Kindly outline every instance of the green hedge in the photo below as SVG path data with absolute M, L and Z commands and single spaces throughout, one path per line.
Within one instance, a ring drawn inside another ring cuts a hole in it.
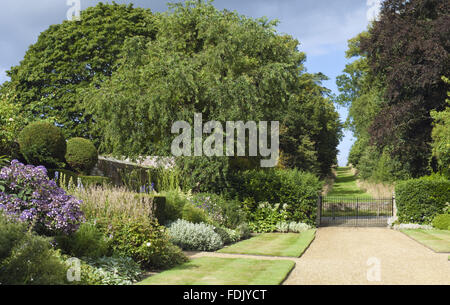
M 446 206 L 446 202 L 450 202 L 450 180 L 440 177 L 422 177 L 424 178 L 415 179 L 399 182 L 396 187 L 396 201 L 399 221 L 402 223 L 410 223 L 429 224 L 437 214 L 441 214 Z
M 268 202 L 271 204 L 279 204 L 282 206 L 286 205 L 287 216 L 289 221 L 304 222 L 313 225 L 315 224 L 317 209 L 317 197 L 322 188 L 323 184 L 318 177 L 311 173 L 303 172 L 296 170 L 267 169 L 263 170 L 253 170 L 241 172 L 234 182 L 234 188 L 237 192 L 236 196 L 242 201 L 248 201 L 249 198 L 255 203 L 246 207 L 252 212 L 257 211 L 260 202 Z
M 66 188 L 71 180 L 75 186 L 78 182 L 79 177 L 83 186 L 101 186 L 105 184 L 112 184 L 112 180 L 108 177 L 96 176 L 83 176 L 69 170 L 63 169 L 58 169 L 54 170 L 48 170 L 48 175 L 50 179 L 56 179 L 58 185 L 64 184 Z M 58 172 L 58 176 L 55 178 L 56 172 Z

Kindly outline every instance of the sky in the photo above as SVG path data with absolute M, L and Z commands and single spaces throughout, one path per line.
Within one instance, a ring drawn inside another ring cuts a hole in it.
M 279 20 L 278 32 L 290 35 L 299 40 L 300 44 L 299 50 L 305 52 L 307 56 L 306 66 L 308 73 L 316 73 L 321 72 L 331 78 L 323 84 L 337 95 L 338 93 L 335 81 L 336 77 L 341 74 L 348 60 L 344 57 L 348 40 L 366 29 L 370 19 L 377 14 L 381 0 L 215 0 L 214 5 L 219 9 L 227 9 L 252 17 L 266 17 Z M 67 18 L 68 12 L 74 5 L 75 1 L 79 1 L 82 10 L 90 6 L 94 6 L 99 2 L 110 2 L 112 1 L 83 0 L 2 0 L 0 4 L 0 84 L 7 80 L 6 72 L 11 67 L 19 64 L 29 46 L 37 41 L 38 35 L 52 24 L 60 23 Z M 164 0 L 136 0 L 132 1 L 116 0 L 117 3 L 134 3 L 134 7 L 144 7 L 156 12 L 161 12 L 167 10 L 167 2 L 175 2 Z M 338 159 L 339 165 L 346 165 L 349 151 L 354 140 L 351 133 L 347 131 L 339 147 L 339 154 Z M 336 108 L 340 114 L 341 120 L 345 122 L 348 112 L 344 107 Z

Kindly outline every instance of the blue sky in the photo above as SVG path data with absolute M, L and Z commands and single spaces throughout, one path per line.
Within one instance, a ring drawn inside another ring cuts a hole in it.
M 368 18 L 379 5 L 380 0 L 215 0 L 214 5 L 220 9 L 236 10 L 240 14 L 255 17 L 265 16 L 271 19 L 277 19 L 281 22 L 278 27 L 279 32 L 290 34 L 301 42 L 300 49 L 307 54 L 306 67 L 310 73 L 322 72 L 331 79 L 324 84 L 337 94 L 335 79 L 343 70 L 347 61 L 344 55 L 347 45 L 347 40 L 366 29 L 368 22 Z M 8 79 L 5 72 L 12 66 L 17 65 L 23 57 L 28 47 L 36 41 L 39 34 L 53 24 L 62 22 L 66 17 L 67 11 L 70 7 L 66 4 L 67 0 L 2 0 L 0 4 L 0 84 Z M 137 0 L 133 1 L 117 0 L 116 3 L 133 3 L 138 7 L 144 7 L 149 8 L 153 11 L 165 11 L 167 0 Z M 340 152 L 338 158 L 340 166 L 346 164 L 349 151 L 353 141 L 351 133 L 347 132 L 339 147 Z M 92 0 L 80 0 L 81 9 L 95 5 L 102 1 Z M 343 108 L 338 108 L 342 122 L 347 118 L 347 110 Z

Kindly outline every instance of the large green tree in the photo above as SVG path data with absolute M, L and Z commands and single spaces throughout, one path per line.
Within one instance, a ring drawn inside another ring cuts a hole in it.
M 105 4 L 100 3 L 81 12 L 81 21 L 65 21 L 60 24 L 50 26 L 47 30 L 41 33 L 36 43 L 30 46 L 23 59 L 18 66 L 13 67 L 7 72 L 12 80 L 2 85 L 12 90 L 10 94 L 14 96 L 13 102 L 17 104 L 23 112 L 30 113 L 35 119 L 54 118 L 57 124 L 62 127 L 66 136 L 97 137 L 92 132 L 92 117 L 86 113 L 85 107 L 80 98 L 80 92 L 94 82 L 99 84 L 112 74 L 116 67 L 116 63 L 124 42 L 129 37 L 139 36 L 152 40 L 156 33 L 153 14 L 147 9 L 135 8 L 131 5 Z
M 339 103 L 349 106 L 349 119 L 347 123 L 357 138 L 350 155 L 351 162 L 359 166 L 360 170 L 365 171 L 365 177 L 376 176 L 380 179 L 396 179 L 420 176 L 429 172 L 432 167 L 431 156 L 432 111 L 442 111 L 445 107 L 446 85 L 440 77 L 449 73 L 450 63 L 449 58 L 450 44 L 448 38 L 450 34 L 449 21 L 450 5 L 448 1 L 430 0 L 386 0 L 383 4 L 379 20 L 371 24 L 368 31 L 349 41 L 349 49 L 346 55 L 357 58 L 345 68 L 344 75 L 339 77 L 337 83 L 342 93 L 338 99 Z
M 319 84 L 324 77 L 305 73 L 304 68 L 305 54 L 298 51 L 298 42 L 290 36 L 278 34 L 275 29 L 276 22 L 263 19 L 252 19 L 233 12 L 217 10 L 212 4 L 198 1 L 172 5 L 171 10 L 157 19 L 158 32 L 155 40 L 150 42 L 139 37 L 129 39 L 125 42 L 119 69 L 99 88 L 93 87 L 84 97 L 90 104 L 103 136 L 102 149 L 117 155 L 133 157 L 150 154 L 169 155 L 172 140 L 171 127 L 175 121 L 182 120 L 193 123 L 194 113 L 202 113 L 204 122 L 214 120 L 224 123 L 228 121 L 280 121 L 282 125 L 281 148 L 289 160 L 289 166 L 327 172 L 335 160 L 340 134 L 340 125 L 337 114 L 331 102 L 325 96 L 326 90 Z M 303 153 L 305 158 L 295 159 L 297 153 Z
M 374 22 L 373 27 L 369 30 L 370 35 L 361 41 L 361 50 L 367 54 L 369 66 L 374 75 L 383 82 L 385 102 L 369 128 L 371 142 L 380 149 L 390 146 L 390 154 L 402 162 L 412 176 L 419 176 L 429 172 L 428 166 L 431 154 L 431 141 L 432 119 L 430 114 L 432 110 L 443 110 L 445 106 L 445 97 L 448 86 L 441 79 L 442 75 L 448 75 L 450 68 L 450 6 L 450 1 L 432 0 L 387 0 L 383 3 L 379 21 Z

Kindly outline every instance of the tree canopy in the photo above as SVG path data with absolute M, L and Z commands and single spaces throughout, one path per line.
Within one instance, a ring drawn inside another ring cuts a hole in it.
M 387 0 L 383 3 L 379 20 L 373 22 L 368 31 L 349 41 L 348 57 L 357 56 L 356 60 L 347 65 L 343 75 L 338 78 L 337 85 L 342 93 L 336 101 L 348 106 L 350 114 L 347 124 L 354 132 L 358 140 L 352 150 L 350 157 L 352 163 L 366 162 L 359 166 L 371 172 L 384 166 L 391 179 L 422 176 L 433 168 L 431 141 L 432 121 L 431 111 L 442 111 L 445 107 L 445 97 L 448 86 L 440 79 L 444 75 L 448 75 L 450 66 L 449 56 L 450 46 L 448 38 L 450 34 L 450 5 L 448 1 L 430 0 Z
M 92 117 L 86 114 L 85 109 L 80 97 L 80 92 L 94 82 L 101 83 L 105 77 L 109 77 L 115 69 L 117 60 L 126 37 L 141 36 L 150 39 L 154 38 L 156 32 L 153 23 L 153 15 L 149 10 L 123 5 L 101 3 L 94 7 L 90 7 L 82 11 L 80 21 L 65 21 L 60 24 L 53 25 L 39 35 L 37 42 L 30 46 L 23 59 L 18 66 L 12 67 L 7 73 L 12 81 L 4 83 L 3 87 L 10 87 L 14 96 L 13 102 L 20 106 L 21 112 L 28 112 L 36 119 L 54 118 L 57 124 L 62 127 L 66 136 L 96 137 L 91 133 Z
M 98 88 L 92 86 L 84 99 L 89 102 L 103 135 L 101 150 L 118 155 L 134 157 L 151 154 L 169 155 L 172 140 L 171 125 L 176 121 L 182 120 L 193 123 L 194 113 L 202 113 L 204 122 L 214 120 L 219 122 L 234 121 L 278 121 L 282 124 L 281 147 L 288 166 L 327 172 L 335 161 L 341 128 L 337 114 L 332 103 L 326 96 L 327 90 L 320 85 L 325 76 L 306 73 L 303 65 L 306 55 L 298 50 L 298 42 L 290 36 L 277 34 L 275 27 L 277 23 L 266 19 L 252 19 L 227 10 L 219 11 L 211 4 L 197 1 L 172 5 L 171 10 L 163 14 L 155 21 L 158 31 L 155 39 L 151 42 L 138 36 L 125 41 L 118 70 Z

